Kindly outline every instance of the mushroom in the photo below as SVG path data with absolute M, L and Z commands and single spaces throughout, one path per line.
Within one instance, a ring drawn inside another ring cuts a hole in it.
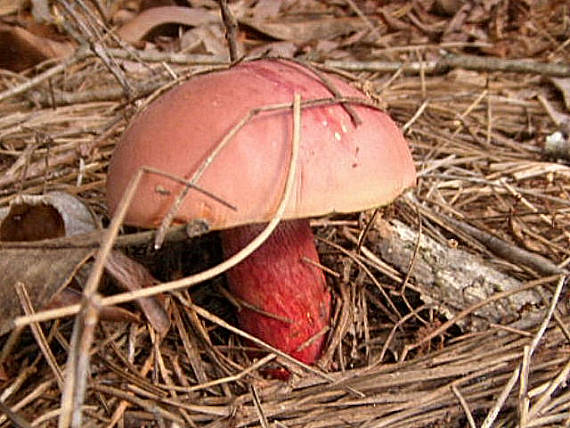
M 282 222 L 265 243 L 247 259 L 227 272 L 230 292 L 244 303 L 238 317 L 241 328 L 305 363 L 313 363 L 321 353 L 329 323 L 331 299 L 324 275 L 318 264 L 318 256 L 308 218 L 334 213 L 348 213 L 385 205 L 415 183 L 416 173 L 408 146 L 401 132 L 387 114 L 369 105 L 351 104 L 351 110 L 361 122 L 356 126 L 348 108 L 337 103 L 304 106 L 302 113 L 301 141 L 294 189 Z M 112 156 L 107 182 L 108 207 L 111 213 L 116 209 L 130 180 L 142 166 L 151 167 L 189 180 L 230 130 L 253 109 L 292 101 L 294 93 L 301 93 L 303 100 L 333 98 L 331 87 L 342 96 L 364 98 L 363 94 L 336 76 L 326 75 L 327 84 L 313 71 L 292 61 L 280 60 L 260 60 L 239 64 L 227 70 L 197 76 L 159 97 L 134 119 L 123 135 Z M 292 121 L 290 108 L 262 112 L 253 116 L 233 137 L 201 175 L 197 185 L 238 208 L 233 210 L 192 189 L 177 209 L 173 222 L 182 224 L 201 219 L 213 230 L 220 230 L 225 256 L 231 256 L 251 240 L 272 217 L 280 200 L 287 172 L 291 147 Z M 158 227 L 183 189 L 183 185 L 165 176 L 145 173 L 125 218 L 127 224 L 148 228 Z

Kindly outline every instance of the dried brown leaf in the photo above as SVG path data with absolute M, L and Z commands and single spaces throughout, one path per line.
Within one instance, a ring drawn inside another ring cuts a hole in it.
M 74 50 L 74 45 L 70 42 L 60 42 L 36 35 L 21 27 L 13 25 L 8 25 L 0 23 L 0 68 L 4 68 L 16 72 L 21 71 L 34 66 L 48 59 L 60 58 L 71 54 Z
M 36 309 L 77 303 L 82 295 L 70 290 L 62 291 L 71 282 L 80 266 L 93 254 L 95 248 L 74 248 L 58 247 L 55 238 L 75 236 L 95 230 L 97 226 L 95 218 L 84 204 L 74 196 L 61 192 L 54 192 L 44 195 L 24 195 L 16 199 L 7 210 L 0 211 L 0 240 L 5 242 L 22 241 L 30 242 L 44 240 L 46 247 L 32 248 L 24 246 L 0 248 L 0 272 L 6 272 L 0 283 L 2 300 L 0 304 L 0 335 L 10 329 L 10 320 L 20 314 L 20 305 L 14 286 L 19 282 L 24 284 Z M 134 290 L 156 283 L 154 279 L 145 268 L 116 250 L 107 261 L 106 268 L 126 290 Z M 169 327 L 169 318 L 157 298 L 139 299 L 139 305 L 149 321 L 159 333 L 165 334 Z M 119 308 L 105 308 L 100 315 L 102 319 L 138 321 L 138 317 Z
M 11 321 L 22 313 L 15 287 L 17 282 L 24 283 L 34 307 L 39 309 L 48 304 L 52 297 L 69 284 L 81 266 L 93 253 L 95 249 L 87 248 L 57 248 L 49 247 L 46 240 L 46 248 L 26 248 L 25 246 L 12 248 L 0 247 L 0 270 L 3 274 L 0 283 L 0 335 L 8 332 L 11 328 Z
M 50 205 L 42 203 L 35 205 L 30 205 L 19 203 L 11 205 L 9 213 L 0 225 L 0 240 L 5 241 L 28 241 L 57 238 L 65 235 L 65 227 L 62 219 L 57 210 Z
M 44 195 L 23 195 L 13 201 L 8 210 L 0 210 L 0 240 L 4 242 L 23 241 L 28 242 L 45 240 L 46 248 L 31 248 L 24 246 L 0 247 L 0 272 L 5 273 L 0 282 L 0 335 L 10 330 L 10 321 L 21 313 L 21 308 L 15 287 L 18 282 L 25 285 L 33 306 L 38 309 L 50 304 L 53 297 L 69 284 L 82 264 L 90 257 L 94 250 L 90 248 L 76 248 L 54 247 L 49 244 L 56 238 L 75 235 L 96 230 L 96 221 L 84 204 L 73 196 L 62 192 L 55 192 Z
M 570 111 L 570 78 L 551 78 L 550 80 L 554 85 L 561 93 L 563 97 L 565 106 L 568 111 Z
M 91 232 L 97 228 L 97 221 L 90 211 L 82 201 L 72 195 L 62 192 L 51 192 L 44 195 L 23 195 L 13 200 L 8 210 L 0 209 L 0 241 L 36 241 Z
M 261 21 L 251 18 L 243 17 L 239 19 L 240 23 L 244 24 L 266 35 L 279 40 L 300 41 L 324 40 L 346 35 L 355 32 L 368 29 L 367 24 L 362 19 L 349 17 L 302 20 Z
M 175 24 L 191 26 L 197 26 L 220 22 L 219 12 L 210 10 L 203 8 L 193 8 L 173 6 L 166 6 L 164 7 L 157 7 L 145 10 L 117 30 L 117 35 L 127 42 L 134 43 L 144 39 L 153 29 L 166 24 Z
M 226 56 L 228 55 L 228 51 L 224 34 L 220 26 L 216 25 L 204 25 L 191 29 L 184 33 L 181 39 L 181 47 L 194 46 L 200 45 L 208 54 Z
M 282 6 L 282 2 L 273 0 L 259 0 L 253 8 L 252 10 L 252 14 L 255 19 L 260 20 L 277 17 Z
M 106 270 L 118 281 L 123 288 L 132 291 L 157 284 L 158 282 L 148 271 L 146 268 L 128 257 L 119 251 L 112 251 L 107 260 L 105 266 Z M 170 327 L 170 320 L 168 315 L 158 299 L 154 297 L 137 299 L 137 302 L 148 320 L 160 335 L 164 335 Z

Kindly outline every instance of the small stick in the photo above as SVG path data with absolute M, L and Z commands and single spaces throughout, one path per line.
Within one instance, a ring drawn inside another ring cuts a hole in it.
M 556 378 L 549 382 L 548 386 L 546 389 L 536 402 L 531 408 L 528 415 L 528 419 L 532 420 L 538 416 L 538 415 L 548 403 L 551 398 L 551 396 L 558 387 L 565 384 L 570 373 L 570 362 L 568 362 L 556 377 Z
M 325 74 L 321 73 L 314 65 L 309 62 L 295 59 L 289 59 L 307 68 L 313 72 L 331 93 L 336 98 L 342 97 L 341 93 Z M 346 111 L 351 118 L 352 123 L 356 127 L 363 123 L 359 116 L 350 104 L 351 103 L 341 103 L 342 106 Z
M 97 254 L 91 271 L 83 291 L 83 299 L 81 305 L 76 305 L 80 314 L 75 321 L 67 363 L 59 423 L 59 428 L 66 428 L 71 425 L 76 426 L 81 426 L 81 409 L 85 392 L 91 344 L 94 338 L 94 330 L 98 320 L 98 308 L 100 304 L 100 297 L 96 291 L 102 275 L 106 261 L 112 249 L 113 243 L 119 231 L 121 223 L 134 196 L 144 171 L 139 170 L 130 182 L 108 229 L 104 232 L 102 244 Z
M 4 414 L 13 424 L 19 428 L 32 428 L 32 425 L 19 414 L 12 410 L 9 406 L 5 405 L 1 400 L 0 402 L 0 412 Z
M 74 19 L 82 34 L 87 40 L 80 38 L 79 42 L 84 45 L 89 45 L 94 54 L 100 58 L 103 63 L 119 83 L 123 89 L 127 99 L 132 99 L 133 91 L 123 70 L 121 69 L 113 58 L 108 56 L 105 49 L 97 39 L 99 39 L 93 26 L 83 21 L 82 19 L 72 6 L 65 0 L 59 0 L 59 2 L 70 16 Z
M 444 323 L 436 329 L 432 331 L 417 342 L 411 345 L 406 345 L 406 346 L 399 361 L 404 361 L 409 351 L 417 348 L 428 341 L 443 333 L 449 328 L 460 320 L 464 318 L 469 314 L 486 305 L 514 294 L 528 290 L 561 278 L 560 275 L 553 275 L 528 282 L 519 287 L 511 290 L 497 293 L 484 300 L 477 303 L 461 311 L 454 317 Z
M 507 383 L 502 391 L 493 407 L 489 412 L 486 418 L 480 428 L 490 428 L 492 427 L 499 412 L 509 395 L 511 391 L 515 385 L 519 377 L 520 371 L 520 366 L 518 366 L 513 372 Z
M 173 385 L 173 386 L 158 384 L 157 386 L 164 389 L 170 389 L 178 392 L 189 393 L 210 388 L 214 386 L 235 382 L 241 379 L 250 373 L 262 367 L 269 362 L 275 359 L 278 355 L 270 353 L 236 374 L 220 378 L 190 386 L 179 386 Z
M 96 384 L 92 386 L 94 391 L 110 395 L 128 403 L 131 403 L 139 407 L 155 414 L 159 418 L 171 421 L 179 426 L 184 426 L 185 420 L 172 412 L 148 400 L 142 399 L 134 395 L 117 388 L 100 384 Z
M 553 315 L 561 294 L 563 286 L 566 281 L 566 276 L 561 276 L 551 300 L 549 307 L 542 323 L 539 329 L 530 345 L 529 354 L 529 358 L 531 358 L 539 343 Z M 563 381 L 565 381 L 570 369 L 570 363 L 565 366 L 564 369 L 551 384 L 529 411 L 528 414 L 528 420 L 532 420 L 546 404 L 547 401 L 550 397 L 556 387 Z
M 525 428 L 527 424 L 528 416 L 529 405 L 528 390 L 528 383 L 530 368 L 530 346 L 526 345 L 523 349 L 523 358 L 521 364 L 521 370 L 519 386 L 519 424 L 520 428 Z
M 265 428 L 269 428 L 269 424 L 266 417 L 265 413 L 261 404 L 261 400 L 259 396 L 258 392 L 255 386 L 254 385 L 250 385 L 250 389 L 253 399 L 257 414 L 262 427 Z
M 495 254 L 514 264 L 521 264 L 530 268 L 542 274 L 549 275 L 563 274 L 568 272 L 560 268 L 550 260 L 538 254 L 532 253 L 476 228 L 470 225 L 438 212 L 437 216 L 474 238 Z
M 433 74 L 444 74 L 451 68 L 462 68 L 467 70 L 484 71 L 492 72 L 497 71 L 517 73 L 530 73 L 547 76 L 570 77 L 570 64 L 543 63 L 534 61 L 514 60 L 464 55 L 456 55 L 450 54 L 437 61 L 429 61 L 424 63 L 423 72 Z M 357 61 L 327 60 L 324 65 L 350 71 L 367 71 L 394 72 L 401 68 L 406 73 L 418 74 L 422 72 L 422 62 L 411 62 L 405 63 L 401 62 L 373 61 Z
M 267 344 L 261 340 L 229 324 L 223 320 L 200 307 L 190 302 L 182 300 L 179 295 L 178 297 L 184 305 L 189 307 L 200 316 L 210 321 L 227 330 L 244 338 L 274 354 L 295 365 L 304 369 L 310 373 L 314 374 L 326 380 L 331 383 L 335 382 L 335 378 L 317 368 L 304 363 L 284 352 Z M 342 386 L 348 391 L 360 397 L 364 397 L 365 394 L 349 386 Z
M 238 57 L 237 34 L 238 25 L 236 20 L 229 8 L 227 0 L 219 0 L 222 16 L 223 21 L 226 31 L 225 37 L 228 42 L 229 48 L 230 59 L 232 63 L 238 61 Z
M 378 27 L 377 29 L 368 17 L 367 17 L 353 0 L 345 0 L 348 5 L 363 21 L 376 38 L 380 38 L 381 36 L 379 32 Z
M 395 323 L 383 345 L 380 355 L 377 360 L 370 365 L 372 367 L 376 366 L 382 363 L 390 345 L 394 337 L 397 330 L 409 319 L 416 316 L 423 310 L 430 307 L 430 305 L 425 304 L 416 308 L 411 312 L 402 317 Z
M 12 88 L 6 90 L 0 93 L 0 102 L 13 96 L 19 95 L 35 87 L 54 76 L 66 70 L 70 66 L 92 55 L 87 47 L 82 47 L 76 51 L 73 55 L 63 59 L 61 63 L 53 67 L 48 69 L 44 72 L 39 74 L 33 78 L 26 81 Z
M 458 399 L 464 411 L 468 421 L 470 428 L 476 428 L 476 425 L 470 410 L 468 406 L 468 404 L 463 396 L 455 384 L 452 384 L 451 387 L 452 391 Z
M 49 366 L 52 370 L 54 374 L 60 389 L 63 389 L 64 379 L 61 369 L 58 365 L 55 357 L 51 350 L 44 334 L 38 323 L 33 323 L 31 327 L 32 332 L 41 351 Z M 24 284 L 18 281 L 15 285 L 17 294 L 25 314 L 29 315 L 34 313 L 34 309 L 30 297 Z
M 539 329 L 530 345 L 529 356 L 532 357 L 532 355 L 536 349 L 551 319 L 561 294 L 563 286 L 566 280 L 566 276 L 560 276 L 558 283 L 543 321 Z
M 82 410 L 87 383 L 87 377 L 89 370 L 89 361 L 91 345 L 94 339 L 95 329 L 99 319 L 100 303 L 100 297 L 98 293 L 94 293 L 87 297 L 83 295 L 83 302 L 80 306 L 79 316 L 76 318 L 72 335 L 65 374 L 65 379 L 61 402 L 61 411 L 58 424 L 59 428 L 76 427 L 81 427 Z
M 528 359 L 530 359 L 542 337 L 552 317 L 552 315 L 557 304 L 566 278 L 565 276 L 561 276 L 559 280 L 550 305 L 538 331 L 535 335 L 528 349 Z M 493 424 L 499 412 L 519 377 L 524 367 L 522 362 L 515 370 L 500 395 L 494 407 L 489 412 L 487 417 L 480 428 L 490 428 Z M 536 415 L 544 406 L 554 390 L 567 376 L 570 371 L 570 363 L 568 363 L 562 371 L 530 410 L 527 415 L 528 420 L 532 420 Z M 523 355 L 523 363 L 525 357 Z

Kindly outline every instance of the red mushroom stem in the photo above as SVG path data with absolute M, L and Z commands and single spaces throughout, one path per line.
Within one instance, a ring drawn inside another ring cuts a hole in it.
M 263 245 L 245 260 L 227 273 L 231 293 L 254 309 L 243 306 L 239 313 L 239 322 L 242 329 L 303 362 L 311 364 L 318 358 L 322 350 L 325 336 L 322 332 L 329 322 L 331 299 L 323 272 L 318 266 L 319 261 L 314 238 L 307 219 L 283 221 Z M 249 225 L 226 230 L 222 232 L 222 244 L 226 257 L 233 255 L 253 239 L 263 229 L 264 225 Z

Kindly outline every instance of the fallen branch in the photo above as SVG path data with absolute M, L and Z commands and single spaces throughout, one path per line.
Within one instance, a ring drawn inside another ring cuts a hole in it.
M 428 74 L 443 74 L 454 68 L 460 68 L 468 70 L 495 72 L 533 73 L 545 76 L 570 77 L 570 64 L 555 64 L 524 60 L 512 60 L 488 57 L 449 54 L 436 61 L 416 62 L 363 61 L 349 61 L 331 60 L 325 61 L 325 66 L 351 71 L 395 72 L 401 69 L 407 74 L 419 74 L 420 72 Z

